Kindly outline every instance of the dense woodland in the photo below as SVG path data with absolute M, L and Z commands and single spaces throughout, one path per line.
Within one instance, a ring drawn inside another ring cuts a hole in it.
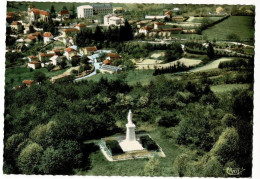
M 69 82 L 52 84 L 47 81 L 42 81 L 40 85 L 36 84 L 24 89 L 17 91 L 6 89 L 5 104 L 4 173 L 45 174 L 75 174 L 75 169 L 84 171 L 92 168 L 89 156 L 92 150 L 86 147 L 82 142 L 93 139 L 97 139 L 117 133 L 124 133 L 125 117 L 129 108 L 133 110 L 135 115 L 134 119 L 137 127 L 147 123 L 164 129 L 163 136 L 170 139 L 175 136 L 178 145 L 190 148 L 190 152 L 179 155 L 175 160 L 173 169 L 177 172 L 179 176 L 226 176 L 223 170 L 226 166 L 244 168 L 243 176 L 250 176 L 252 165 L 252 138 L 253 116 L 253 96 L 252 87 L 248 90 L 236 90 L 216 96 L 209 88 L 210 80 L 206 77 L 199 81 L 189 80 L 170 80 L 159 74 L 148 86 L 143 86 L 139 83 L 130 87 L 123 79 L 109 81 L 103 78 L 98 82 L 86 81 L 77 83 Z M 252 64 L 247 64 L 246 70 L 252 69 Z M 173 127 L 177 132 L 173 137 Z M 142 175 L 146 175 L 147 167 Z M 252 77 L 249 83 L 253 83 Z M 159 175 L 156 171 L 153 175 Z

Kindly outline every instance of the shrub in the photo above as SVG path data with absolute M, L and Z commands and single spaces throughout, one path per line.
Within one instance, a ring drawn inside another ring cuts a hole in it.
M 124 153 L 119 144 L 118 141 L 114 140 L 109 140 L 111 141 L 106 141 L 106 145 L 109 150 L 111 151 L 112 155 L 123 154 Z
M 158 121 L 158 125 L 166 127 L 170 127 L 175 126 L 179 123 L 180 120 L 177 118 L 176 114 L 172 115 L 166 115 L 162 116 L 160 120 Z
M 159 150 L 159 148 L 155 142 L 156 141 L 153 141 L 147 134 L 146 136 L 142 136 L 140 137 L 140 141 L 143 147 L 147 149 L 148 150 Z

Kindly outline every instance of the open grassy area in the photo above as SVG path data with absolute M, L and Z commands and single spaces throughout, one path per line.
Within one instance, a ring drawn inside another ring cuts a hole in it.
M 115 74 L 104 74 L 100 73 L 91 77 L 87 78 L 87 80 L 99 81 L 102 77 L 105 78 L 107 78 L 109 80 L 114 80 L 118 78 L 122 78 L 126 77 L 125 79 L 128 83 L 130 85 L 137 84 L 135 83 L 139 82 L 143 85 L 149 84 L 149 83 L 154 76 L 152 75 L 154 71 L 155 70 L 134 70 L 127 72 L 127 74 L 125 77 L 123 73 Z
M 116 176 L 120 175 L 121 176 L 140 176 L 144 175 L 143 171 L 145 165 L 149 159 L 140 159 L 128 160 L 124 161 L 110 162 L 104 157 L 99 148 L 95 147 L 95 149 L 90 155 L 90 164 L 91 166 L 89 170 L 85 171 L 78 171 L 77 174 L 80 175 L 87 175 Z M 176 141 L 163 135 L 165 132 L 165 128 L 156 127 L 156 129 L 149 132 L 151 136 L 160 146 L 164 152 L 166 156 L 165 158 L 159 158 L 161 174 L 163 176 L 177 176 L 177 174 L 173 168 L 173 164 L 175 159 L 180 153 L 184 152 L 185 149 L 176 145 Z M 93 142 L 96 146 L 100 140 L 94 140 L 96 141 L 91 141 L 93 145 Z
M 54 76 L 58 75 L 64 72 L 64 71 L 68 69 L 66 69 L 50 72 L 45 68 L 43 68 L 37 69 L 31 72 L 30 73 L 30 69 L 25 67 L 21 67 L 23 68 L 7 69 L 6 70 L 5 75 L 5 79 L 6 83 L 11 84 L 11 87 L 12 86 L 21 85 L 23 80 L 32 80 L 34 76 L 34 71 L 40 71 L 44 73 L 49 78 L 53 77 Z M 12 79 L 14 80 L 12 85 L 11 83 L 11 80 Z
M 202 35 L 206 35 L 210 41 L 211 40 L 215 39 L 218 40 L 225 40 L 227 35 L 231 34 L 232 33 L 237 34 L 241 40 L 246 40 L 253 39 L 254 37 L 253 18 L 255 17 L 249 16 L 232 16 L 222 22 L 215 25 L 214 26 L 207 29 L 202 32 Z
M 248 89 L 250 86 L 250 84 L 222 84 L 220 85 L 214 85 L 210 87 L 213 92 L 216 93 L 220 93 L 227 92 L 237 89 Z

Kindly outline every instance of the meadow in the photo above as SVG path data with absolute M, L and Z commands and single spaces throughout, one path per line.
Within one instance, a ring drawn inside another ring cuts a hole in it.
M 68 69 L 57 70 L 59 71 L 47 72 L 49 71 L 45 68 L 35 69 L 37 70 L 31 71 L 29 70 L 31 69 L 24 67 L 19 67 L 21 68 L 10 69 L 12 68 L 6 69 L 5 76 L 6 77 L 5 80 L 6 84 L 12 85 L 11 86 L 11 87 L 19 85 L 21 85 L 23 80 L 33 80 L 34 77 L 34 71 L 41 71 L 42 72 L 46 75 L 46 77 L 50 78 L 52 77 L 60 74 L 67 70 Z
M 207 36 L 208 40 L 214 40 L 212 39 L 221 40 L 226 40 L 227 35 L 231 34 L 235 34 L 239 36 L 240 40 L 249 40 L 254 38 L 254 22 L 253 24 L 254 17 L 252 16 L 232 16 L 227 19 L 207 29 L 202 32 L 202 35 Z

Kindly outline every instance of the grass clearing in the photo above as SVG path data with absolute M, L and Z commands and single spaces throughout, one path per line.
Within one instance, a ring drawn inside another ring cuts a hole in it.
M 222 84 L 220 85 L 215 85 L 210 87 L 213 92 L 216 93 L 221 93 L 231 91 L 237 89 L 248 89 L 250 86 L 250 84 Z
M 49 71 L 45 68 L 43 68 L 37 69 L 31 72 L 29 68 L 23 67 L 21 68 L 10 69 L 6 69 L 5 73 L 5 77 L 6 85 L 7 83 L 12 85 L 12 87 L 14 86 L 21 85 L 23 80 L 32 80 L 34 76 L 34 72 L 36 71 L 40 71 L 44 73 L 49 78 L 60 74 L 67 70 L 68 69 L 64 69 L 56 71 L 48 72 Z M 11 83 L 12 78 L 14 80 L 12 84 Z
M 254 26 L 253 21 L 254 17 L 252 16 L 232 16 L 227 19 L 207 29 L 202 32 L 202 35 L 207 36 L 208 39 L 211 40 L 215 39 L 220 40 L 225 40 L 227 36 L 228 35 L 233 33 L 238 35 L 240 38 L 240 40 L 249 40 L 254 38 Z
M 90 170 L 77 172 L 77 175 L 87 175 L 110 176 L 143 176 L 143 173 L 145 165 L 149 159 L 138 159 L 122 161 L 112 162 L 107 161 L 107 160 L 99 149 L 98 149 L 90 154 L 90 162 L 91 166 Z M 161 147 L 164 152 L 166 156 L 165 158 L 159 158 L 161 173 L 162 176 L 177 176 L 177 174 L 173 168 L 173 164 L 176 157 L 181 153 L 187 149 L 185 149 L 176 145 L 175 139 L 169 138 L 164 136 L 165 130 L 164 128 L 159 127 L 149 132 L 149 133 L 156 143 Z M 97 145 L 100 140 L 96 140 L 93 142 Z M 174 127 L 173 130 L 177 130 Z

